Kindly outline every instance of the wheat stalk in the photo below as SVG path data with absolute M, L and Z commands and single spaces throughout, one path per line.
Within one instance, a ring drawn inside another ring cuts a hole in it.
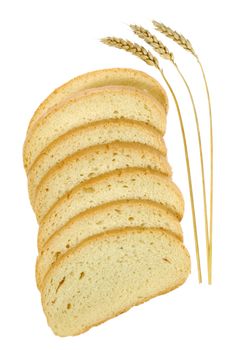
M 210 131 L 210 209 L 209 242 L 209 254 L 208 271 L 209 269 L 208 276 L 208 281 L 210 285 L 212 282 L 212 260 L 213 238 L 213 176 L 214 178 L 213 171 L 213 123 L 211 102 L 209 89 L 204 69 L 200 60 L 198 56 L 192 46 L 191 42 L 182 35 L 168 27 L 163 24 L 156 21 L 153 21 L 156 30 L 157 30 L 166 36 L 171 39 L 183 48 L 188 51 L 196 58 L 201 70 L 205 86 L 207 97 L 209 113 Z
M 188 83 L 175 61 L 174 56 L 169 50 L 156 36 L 151 34 L 149 30 L 146 29 L 141 26 L 135 25 L 130 25 L 130 27 L 137 36 L 142 39 L 154 49 L 163 58 L 170 60 L 176 69 L 178 73 L 182 79 L 186 87 L 189 94 L 193 109 L 195 120 L 198 140 L 199 148 L 200 159 L 202 187 L 203 193 L 203 197 L 205 229 L 206 246 L 208 275 L 209 277 L 209 234 L 208 223 L 207 204 L 206 187 L 204 166 L 204 162 L 202 145 L 200 127 L 197 111 L 194 99 L 190 88 Z
M 101 42 L 107 45 L 121 49 L 122 49 L 138 57 L 147 63 L 147 64 L 155 66 L 160 72 L 167 86 L 171 93 L 175 103 L 179 118 L 180 125 L 184 147 L 187 171 L 189 187 L 190 198 L 194 231 L 194 235 L 196 254 L 198 274 L 198 278 L 200 283 L 202 282 L 202 276 L 201 269 L 199 248 L 197 230 L 196 217 L 194 199 L 192 180 L 191 174 L 189 157 L 187 144 L 186 137 L 183 120 L 178 101 L 174 92 L 163 71 L 160 67 L 157 58 L 154 56 L 142 46 L 133 43 L 127 40 L 124 40 L 120 38 L 110 37 L 101 39 Z M 166 56 L 166 58 L 170 57 L 174 57 L 169 55 L 169 51 L 165 50 L 161 47 L 156 49 L 161 50 L 162 54 Z M 158 42 L 156 43 L 161 46 Z

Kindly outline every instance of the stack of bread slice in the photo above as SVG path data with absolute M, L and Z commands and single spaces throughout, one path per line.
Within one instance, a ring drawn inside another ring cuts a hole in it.
M 157 295 L 169 292 L 184 283 L 190 271 L 190 257 L 184 245 L 180 222 L 183 216 L 184 206 L 183 198 L 179 190 L 172 180 L 172 175 L 163 138 L 166 127 L 166 117 L 168 106 L 167 96 L 157 81 L 143 72 L 123 68 L 96 71 L 77 77 L 54 91 L 40 106 L 35 113 L 29 125 L 24 146 L 24 164 L 28 179 L 29 197 L 39 225 L 38 242 L 39 253 L 36 266 L 37 285 L 41 293 L 43 308 L 50 326 L 57 335 L 63 336 L 80 334 L 93 326 L 103 322 Z

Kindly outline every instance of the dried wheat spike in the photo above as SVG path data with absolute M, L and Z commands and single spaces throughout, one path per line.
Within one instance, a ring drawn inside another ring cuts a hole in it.
M 191 52 L 196 58 L 197 56 L 194 49 L 193 48 L 191 42 L 182 35 L 173 30 L 169 27 L 166 26 L 162 23 L 156 22 L 158 21 L 153 21 L 156 31 L 157 30 L 163 34 L 171 39 L 182 47 L 186 50 Z
M 175 61 L 174 60 L 173 52 L 172 54 L 167 47 L 155 36 L 153 35 L 146 29 L 141 26 L 135 25 L 130 25 L 130 27 L 136 35 L 142 39 L 151 46 L 152 46 L 155 51 L 160 54 L 160 56 L 171 61 Z
M 126 51 L 138 57 L 148 64 L 149 65 L 154 66 L 159 69 L 159 64 L 157 58 L 149 51 L 144 48 L 144 47 L 130 41 L 119 38 L 113 37 L 107 37 L 101 39 L 101 42 L 109 46 L 115 47 Z

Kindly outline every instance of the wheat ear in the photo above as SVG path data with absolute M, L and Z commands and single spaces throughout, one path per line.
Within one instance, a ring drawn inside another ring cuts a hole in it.
M 126 51 L 138 57 L 148 64 L 149 65 L 154 66 L 159 69 L 159 64 L 157 58 L 142 46 L 139 45 L 135 43 L 133 43 L 128 40 L 124 40 L 119 38 L 113 37 L 107 37 L 101 39 L 101 42 L 109 46 L 112 46 Z
M 204 69 L 200 60 L 197 54 L 193 48 L 191 42 L 182 35 L 168 27 L 163 24 L 156 21 L 153 21 L 154 26 L 156 30 L 157 30 L 166 36 L 171 39 L 186 50 L 190 52 L 196 59 L 200 67 L 204 82 L 207 96 L 208 106 L 209 112 L 210 134 L 210 214 L 209 237 L 209 247 L 208 280 L 209 284 L 213 283 L 212 282 L 212 261 L 213 239 L 213 180 L 214 175 L 213 168 L 214 168 L 213 163 L 213 122 L 211 102 L 209 89 Z
M 173 64 L 184 83 L 186 87 L 189 94 L 193 109 L 195 119 L 199 149 L 200 160 L 202 185 L 203 197 L 205 229 L 206 247 L 207 259 L 208 277 L 209 275 L 209 236 L 208 221 L 207 206 L 206 185 L 205 178 L 204 161 L 202 144 L 201 137 L 200 126 L 196 107 L 194 99 L 191 90 L 187 81 L 175 61 L 174 56 L 164 44 L 154 35 L 153 35 L 146 29 L 141 26 L 135 25 L 130 25 L 130 27 L 137 36 L 142 39 L 148 44 L 163 58 L 169 60 Z
M 193 48 L 191 42 L 182 35 L 178 33 L 170 28 L 166 26 L 162 23 L 156 22 L 158 21 L 153 21 L 154 26 L 156 30 L 157 30 L 168 37 L 178 44 L 186 50 L 191 52 L 196 58 L 197 56 L 194 49 Z
M 126 51 L 142 59 L 147 63 L 157 68 L 160 72 L 167 86 L 171 93 L 175 103 L 179 118 L 180 126 L 183 140 L 185 155 L 187 171 L 190 197 L 192 213 L 194 232 L 195 245 L 196 253 L 197 265 L 198 275 L 198 279 L 201 284 L 202 281 L 202 276 L 201 269 L 199 248 L 197 231 L 196 216 L 195 209 L 194 198 L 190 165 L 188 150 L 185 131 L 182 117 L 178 101 L 174 92 L 163 71 L 160 67 L 157 58 L 154 56 L 142 46 L 133 43 L 127 40 L 124 40 L 120 38 L 108 37 L 101 40 L 104 44 L 118 48 Z M 143 55 L 140 55 L 142 51 Z

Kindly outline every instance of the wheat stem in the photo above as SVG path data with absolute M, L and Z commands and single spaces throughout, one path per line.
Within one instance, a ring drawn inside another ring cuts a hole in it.
M 212 263 L 213 243 L 213 165 L 214 167 L 213 160 L 214 156 L 213 155 L 213 123 L 212 112 L 210 94 L 208 85 L 205 73 L 202 65 L 200 61 L 197 56 L 197 60 L 201 70 L 203 77 L 205 85 L 208 103 L 209 112 L 210 132 L 210 231 L 209 252 L 209 273 L 208 280 L 209 284 L 212 284 Z
M 210 254 L 209 240 L 208 215 L 207 206 L 206 185 L 205 178 L 204 161 L 202 144 L 201 137 L 200 126 L 198 116 L 194 99 L 191 91 L 186 79 L 175 62 L 173 63 L 187 88 L 192 104 L 194 114 L 195 118 L 197 134 L 199 147 L 200 161 L 201 170 L 202 178 L 203 201 L 204 209 L 205 228 L 206 248 L 207 261 L 208 271 L 208 279 L 210 270 L 209 272 Z
M 194 99 L 190 88 L 188 83 L 175 61 L 174 56 L 169 50 L 157 37 L 153 35 L 146 29 L 140 26 L 134 25 L 130 25 L 130 27 L 136 35 L 142 39 L 153 48 L 156 52 L 160 54 L 161 57 L 171 61 L 182 79 L 186 87 L 189 94 L 193 109 L 195 119 L 198 141 L 199 146 L 200 162 L 202 178 L 203 203 L 204 207 L 205 228 L 206 248 L 207 262 L 207 266 L 209 266 L 209 232 L 208 226 L 207 203 L 206 192 L 205 177 L 204 164 L 201 137 L 199 121 Z M 209 274 L 209 267 L 208 268 L 208 276 Z M 189 47 L 191 48 L 191 43 Z
M 202 281 L 202 277 L 200 259 L 198 237 L 196 219 L 195 207 L 193 190 L 192 179 L 191 174 L 189 157 L 186 139 L 186 135 L 185 133 L 183 121 L 179 105 L 177 99 L 173 90 L 162 70 L 160 71 L 162 75 L 162 76 L 172 95 L 175 103 L 179 118 L 180 126 L 182 134 L 183 141 L 185 154 L 186 163 L 187 171 L 189 186 L 190 199 L 191 205 L 193 224 L 194 232 L 194 236 L 196 255 L 198 274 L 198 278 L 200 284 Z
M 190 197 L 191 206 L 193 223 L 194 233 L 194 237 L 196 254 L 198 277 L 200 284 L 202 281 L 202 277 L 200 260 L 200 256 L 198 239 L 195 208 L 193 189 L 191 174 L 189 157 L 186 138 L 183 121 L 178 101 L 175 94 L 164 73 L 160 67 L 157 59 L 148 51 L 142 46 L 140 46 L 129 41 L 118 38 L 112 37 L 108 37 L 101 40 L 104 44 L 118 48 L 126 51 L 144 60 L 148 64 L 155 66 L 160 72 L 167 86 L 170 91 L 176 106 L 177 111 L 179 118 L 180 125 L 182 136 L 185 154 L 186 163 L 188 180 Z M 143 52 L 143 57 L 141 57 L 141 52 Z M 146 57 L 147 52 L 148 54 L 147 60 Z M 167 52 L 166 55 L 167 58 Z
M 208 283 L 212 285 L 212 263 L 213 241 L 213 185 L 214 179 L 213 160 L 214 156 L 213 141 L 213 122 L 211 102 L 209 90 L 207 81 L 205 73 L 202 65 L 200 60 L 199 60 L 198 56 L 192 46 L 190 41 L 175 31 L 161 23 L 154 21 L 153 22 L 156 30 L 160 32 L 171 39 L 193 55 L 196 58 L 201 70 L 205 86 L 207 97 L 209 111 L 210 135 L 210 213 L 209 236 L 209 248 L 208 271 Z

